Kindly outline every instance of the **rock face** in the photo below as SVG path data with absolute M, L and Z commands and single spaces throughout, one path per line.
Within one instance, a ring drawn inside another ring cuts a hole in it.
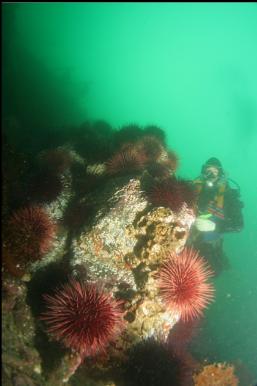
M 77 276 L 87 281 L 101 283 L 114 297 L 124 300 L 124 317 L 126 325 L 125 330 L 108 350 L 104 357 L 96 358 L 90 366 L 87 361 L 76 376 L 76 369 L 82 361 L 71 353 L 65 354 L 60 363 L 51 374 L 41 378 L 40 356 L 33 345 L 33 318 L 25 301 L 25 284 L 14 284 L 23 311 L 26 331 L 15 321 L 16 314 L 4 315 L 3 319 L 4 327 L 7 331 L 3 348 L 7 347 L 13 330 L 17 337 L 23 334 L 22 343 L 13 339 L 14 352 L 21 345 L 33 353 L 31 362 L 14 363 L 16 354 L 8 349 L 4 359 L 5 372 L 9 372 L 20 367 L 23 372 L 17 373 L 15 385 L 59 385 L 63 384 L 80 385 L 79 378 L 82 370 L 84 384 L 89 384 L 115 386 L 115 381 L 110 378 L 105 382 L 101 376 L 112 370 L 114 365 L 126 359 L 127 349 L 144 339 L 152 337 L 165 341 L 170 330 L 181 317 L 178 313 L 166 309 L 159 296 L 155 277 L 160 265 L 171 251 L 180 252 L 185 245 L 194 217 L 193 211 L 184 205 L 179 213 L 174 213 L 168 208 L 151 206 L 141 188 L 141 175 L 109 178 L 102 187 L 87 195 L 83 199 L 88 206 L 94 208 L 94 213 L 81 231 L 66 244 L 69 232 L 64 226 L 51 253 L 47 254 L 40 262 L 33 265 L 28 273 L 31 279 L 41 271 L 62 260 L 67 253 L 67 245 L 69 245 L 69 274 Z M 52 206 L 48 206 L 49 213 L 57 221 L 61 215 Z M 8 300 L 6 308 L 13 306 L 14 299 Z M 20 295 L 18 290 L 20 285 L 23 289 Z M 18 377 L 28 377 L 25 381 Z M 65 197 L 71 197 L 70 191 Z
M 3 325 L 2 358 L 2 384 L 7 386 L 16 385 L 14 386 L 23 385 L 32 386 L 42 384 L 43 380 L 41 376 L 41 360 L 38 352 L 34 346 L 35 330 L 34 321 L 29 307 L 26 303 L 26 289 L 25 285 L 15 278 L 8 277 L 4 277 L 3 280 L 2 321 Z
M 126 311 L 125 318 L 127 325 L 125 332 L 117 343 L 117 352 L 125 351 L 127 348 L 145 338 L 152 337 L 165 340 L 170 329 L 181 318 L 177 313 L 166 310 L 159 296 L 156 285 L 155 274 L 169 251 L 180 252 L 186 242 L 194 216 L 193 212 L 185 206 L 181 210 L 177 215 L 168 208 L 154 208 L 149 205 L 141 189 L 140 179 L 120 177 L 109 181 L 104 189 L 91 198 L 98 209 L 93 224 L 85 228 L 79 237 L 73 241 L 73 256 L 72 264 L 75 272 L 80 271 L 82 266 L 87 273 L 87 279 L 94 281 L 101 281 L 117 297 L 124 299 Z
M 123 178 L 106 185 L 106 189 L 94 197 L 94 203 L 99 209 L 96 214 L 93 225 L 87 228 L 82 233 L 78 240 L 74 241 L 74 264 L 79 265 L 85 265 L 89 275 L 92 280 L 100 279 L 111 283 L 117 286 L 122 283 L 135 290 L 136 288 L 134 276 L 130 266 L 126 262 L 126 256 L 132 253 L 137 243 L 136 236 L 130 234 L 129 230 L 137 215 L 145 210 L 147 203 L 140 193 L 140 180 L 130 179 L 127 184 L 123 185 L 124 180 Z

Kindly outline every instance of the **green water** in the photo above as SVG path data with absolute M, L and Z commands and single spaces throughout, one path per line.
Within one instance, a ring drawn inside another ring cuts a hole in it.
M 202 164 L 210 157 L 214 156 L 220 159 L 228 175 L 240 185 L 244 208 L 245 228 L 240 234 L 225 235 L 225 249 L 232 267 L 215 280 L 216 301 L 206 313 L 207 326 L 202 333 L 206 344 L 196 345 L 194 349 L 202 359 L 207 357 L 211 360 L 232 362 L 242 360 L 257 377 L 257 283 L 257 187 L 256 183 L 257 149 L 257 5 L 253 3 L 204 3 L 145 3 L 75 3 L 23 4 L 4 4 L 5 23 L 3 52 L 4 56 L 4 75 L 13 75 L 11 85 L 4 79 L 4 97 L 15 96 L 12 107 L 4 100 L 5 114 L 18 116 L 23 125 L 34 128 L 27 137 L 32 141 L 47 124 L 57 127 L 68 124 L 78 124 L 87 118 L 105 120 L 115 127 L 134 122 L 141 125 L 156 124 L 165 130 L 169 146 L 178 153 L 180 160 L 179 176 L 194 178 L 199 174 Z M 17 141 L 25 142 L 23 134 L 16 129 Z M 33 76 L 35 87 L 29 90 L 28 81 Z

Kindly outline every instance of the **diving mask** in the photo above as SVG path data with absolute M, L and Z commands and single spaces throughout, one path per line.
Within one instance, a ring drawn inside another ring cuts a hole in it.
M 218 180 L 219 174 L 219 170 L 215 167 L 208 167 L 205 171 L 203 175 L 206 182 L 206 185 L 209 187 L 213 187 L 215 182 Z

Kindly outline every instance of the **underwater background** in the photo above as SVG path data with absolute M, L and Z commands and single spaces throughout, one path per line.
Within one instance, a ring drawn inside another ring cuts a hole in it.
M 211 157 L 219 158 L 228 176 L 240 186 L 245 225 L 241 233 L 225 234 L 225 251 L 232 266 L 215 279 L 216 299 L 205 313 L 204 327 L 191 351 L 198 359 L 213 362 L 243 363 L 257 381 L 257 186 L 256 182 L 257 149 L 257 3 L 145 3 L 34 3 L 11 4 L 6 3 L 2 5 L 3 37 L 3 67 L 2 71 L 3 118 L 9 125 L 6 134 L 17 148 L 26 151 L 33 149 L 34 154 L 54 143 L 56 137 L 51 137 L 51 128 L 64 136 L 69 134 L 70 127 L 80 125 L 86 120 L 104 120 L 117 129 L 132 122 L 141 126 L 156 125 L 165 131 L 168 145 L 179 155 L 180 164 L 176 175 L 189 179 L 197 178 L 204 162 Z

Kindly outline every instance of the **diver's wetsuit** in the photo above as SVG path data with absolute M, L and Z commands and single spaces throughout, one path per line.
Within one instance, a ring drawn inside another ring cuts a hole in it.
M 209 189 L 201 178 L 196 180 L 196 187 L 198 183 L 198 195 L 198 215 L 205 213 L 209 213 L 211 217 L 208 218 L 212 221 L 215 222 L 216 226 L 214 231 L 202 232 L 196 229 L 196 227 L 192 226 L 191 234 L 187 244 L 192 246 L 199 251 L 201 256 L 205 257 L 216 275 L 216 276 L 220 274 L 222 270 L 229 268 L 229 261 L 223 251 L 223 234 L 227 232 L 238 232 L 242 230 L 243 226 L 243 222 L 242 209 L 243 205 L 240 199 L 240 194 L 239 189 L 232 188 L 225 179 Z

